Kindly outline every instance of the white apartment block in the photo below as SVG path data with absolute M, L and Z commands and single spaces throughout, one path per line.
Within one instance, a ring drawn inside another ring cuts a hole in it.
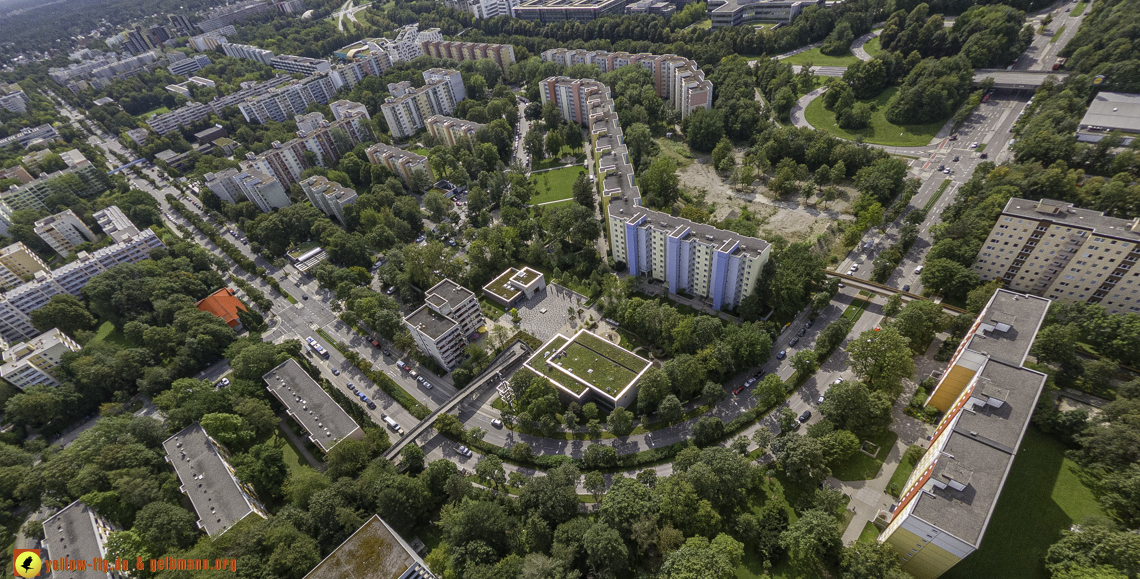
M 269 64 L 274 68 L 291 73 L 297 73 L 309 75 L 331 71 L 331 64 L 326 60 L 290 55 L 277 55 L 271 59 Z
M 0 107 L 18 114 L 24 114 L 27 110 L 27 105 L 30 104 L 30 99 L 24 91 L 16 84 L 8 84 L 0 83 Z
M 421 72 L 426 84 L 439 80 L 444 80 L 449 83 L 456 102 L 465 100 L 467 96 L 461 73 L 457 70 L 451 69 L 433 68 Z
M 441 366 L 449 371 L 458 365 L 469 336 L 475 333 L 484 322 L 475 293 L 445 278 L 425 293 L 425 304 L 403 320 L 420 350 L 435 359 Z
M 211 64 L 211 61 L 207 55 L 203 54 L 197 54 L 171 64 L 167 67 L 171 74 L 178 76 L 189 76 L 193 73 Z
M 696 108 L 711 109 L 714 85 L 704 78 L 704 74 L 693 60 L 675 55 L 632 54 L 627 52 L 592 51 L 558 48 L 545 51 L 541 55 L 542 60 L 568 66 L 576 64 L 596 65 L 605 73 L 626 66 L 636 65 L 647 69 L 653 74 L 654 84 L 659 97 L 667 101 L 686 118 Z
M 508 44 L 480 43 L 441 40 L 437 41 L 423 42 L 421 46 L 423 54 L 439 58 L 444 58 L 459 61 L 486 59 L 494 60 L 504 71 L 516 60 L 513 46 Z M 514 0 L 503 0 L 507 2 L 514 2 Z
M 62 354 L 81 350 L 80 346 L 56 327 L 28 341 L 16 345 L 3 352 L 3 364 L 0 368 L 0 377 L 22 390 L 37 385 L 58 386 L 59 382 L 55 379 L 55 370 L 60 366 Z
M 188 37 L 188 44 L 200 52 L 218 49 L 220 45 L 227 42 L 227 36 L 236 36 L 236 29 L 231 25 L 202 34 Z
M 145 229 L 137 236 L 90 253 L 79 251 L 75 260 L 53 271 L 36 273 L 34 279 L 0 295 L 0 337 L 11 343 L 32 338 L 38 334 L 30 319 L 30 313 L 46 304 L 52 296 L 63 293 L 79 296 L 83 286 L 94 276 L 120 263 L 135 263 L 149 258 L 151 250 L 164 246 L 152 229 Z
M 0 292 L 19 285 L 30 279 L 38 272 L 47 272 L 51 270 L 42 259 L 21 242 L 17 242 L 0 250 Z
M 388 85 L 391 95 L 381 106 L 381 111 L 392 135 L 397 138 L 404 138 L 410 136 L 423 127 L 426 119 L 434 115 L 449 115 L 453 113 L 457 102 L 461 100 L 454 90 L 456 85 L 463 87 L 462 78 L 457 71 L 445 71 L 449 74 L 434 73 L 430 75 L 425 71 L 424 75 L 427 85 L 413 89 L 408 81 Z M 460 94 L 465 95 L 465 88 Z M 438 72 L 442 69 L 432 69 Z
M 1006 205 L 978 254 L 972 269 L 984 280 L 1001 279 L 1006 288 L 1055 300 L 1100 303 L 1110 313 L 1140 313 L 1140 268 L 1135 267 L 1140 257 L 1140 219 L 1127 220 L 1105 216 L 1102 212 L 1074 207 L 1071 203 L 1047 199 L 1039 201 L 1013 198 Z
M 370 120 L 370 116 L 364 104 L 342 99 L 329 103 L 330 110 L 337 121 L 352 117 L 362 117 Z
M 310 76 L 304 79 L 291 81 L 287 84 L 273 88 L 265 94 L 249 98 L 237 105 L 247 122 L 263 123 L 269 120 L 284 122 L 296 115 L 304 113 L 310 104 L 326 104 L 332 100 L 336 92 L 336 87 L 327 73 Z
M 430 180 L 432 176 L 427 157 L 423 156 L 382 143 L 377 143 L 366 149 L 366 155 L 370 163 L 384 166 L 399 176 L 407 184 L 414 172 L 421 171 L 427 174 Z
M 227 56 L 234 58 L 253 60 L 266 65 L 270 64 L 275 55 L 272 51 L 245 44 L 225 42 L 221 44 L 221 50 Z
M 343 187 L 338 183 L 327 180 L 324 176 L 314 175 L 300 182 L 300 186 L 314 207 L 343 224 L 345 223 L 344 214 L 344 208 L 355 203 L 357 196 L 356 190 Z
M 27 127 L 15 133 L 0 139 L 0 148 L 6 148 L 11 145 L 17 143 L 22 147 L 26 148 L 32 145 L 42 143 L 46 143 L 59 138 L 60 136 L 57 130 L 51 124 L 44 124 L 37 127 Z
M 292 82 L 291 76 L 281 75 L 269 80 L 261 82 L 248 82 L 242 83 L 242 89 L 223 96 L 216 97 L 207 103 L 191 102 L 168 113 L 152 117 L 147 123 L 157 134 L 163 135 L 181 127 L 188 127 L 195 122 L 208 118 L 210 114 L 220 114 L 226 107 L 238 105 L 249 98 L 267 94 L 273 88 Z
M 104 192 L 109 182 L 104 174 L 81 154 L 78 150 L 70 150 L 59 155 L 68 167 L 50 174 L 40 173 L 38 177 L 31 182 L 0 192 L 0 201 L 6 209 L 0 209 L 0 213 L 13 212 L 28 209 L 46 212 L 47 208 L 44 202 L 47 198 L 61 188 L 81 197 L 86 197 Z M 79 179 L 59 179 L 66 175 L 73 175 Z
M 434 115 L 425 120 L 425 126 L 429 134 L 448 146 L 454 146 L 460 137 L 466 137 L 474 140 L 477 130 L 485 125 L 470 121 L 441 115 Z
M 96 236 L 78 217 L 71 209 L 53 215 L 36 221 L 34 225 L 34 232 L 55 251 L 66 258 L 74 247 L 86 242 L 92 242 L 96 240 Z
M 241 170 L 227 169 L 217 173 L 205 174 L 206 186 L 222 199 L 232 204 L 244 199 L 254 203 L 262 212 L 267 212 L 290 205 L 288 193 L 279 181 L 265 172 L 249 166 Z
M 116 242 L 120 242 L 134 236 L 138 235 L 139 231 L 133 222 L 116 206 L 110 206 L 102 210 L 93 213 L 93 217 L 101 228 L 104 234 L 108 235 Z

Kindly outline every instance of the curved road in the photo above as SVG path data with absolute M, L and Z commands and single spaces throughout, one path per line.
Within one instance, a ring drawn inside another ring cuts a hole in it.
M 852 43 L 851 48 L 852 53 L 861 61 L 870 61 L 873 57 L 862 47 L 873 38 L 878 36 L 880 32 L 879 30 L 875 30 L 858 38 Z

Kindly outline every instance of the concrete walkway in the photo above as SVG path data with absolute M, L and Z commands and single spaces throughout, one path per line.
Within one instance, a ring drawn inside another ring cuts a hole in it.
M 852 43 L 851 48 L 852 53 L 861 61 L 868 61 L 872 60 L 872 56 L 864 49 L 864 45 L 872 39 L 878 36 L 881 31 L 873 31 L 858 38 Z

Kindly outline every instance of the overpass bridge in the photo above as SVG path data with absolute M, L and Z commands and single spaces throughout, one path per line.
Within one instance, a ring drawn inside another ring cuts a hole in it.
M 915 300 L 930 300 L 920 295 L 907 292 L 882 284 L 831 271 L 824 271 L 825 275 L 839 279 L 845 284 L 857 289 L 870 292 L 883 297 L 889 297 L 896 294 L 901 295 L 904 303 Z M 946 304 L 939 303 L 944 312 L 952 315 L 969 314 L 967 310 Z
M 988 78 L 994 79 L 994 88 L 1020 90 L 1036 89 L 1041 86 L 1049 76 L 1053 76 L 1059 81 L 1064 81 L 1070 73 L 1053 71 L 1018 71 L 1002 69 L 976 69 L 974 73 L 973 84 L 978 85 Z
M 458 392 L 450 399 L 409 430 L 405 435 L 395 440 L 393 445 L 381 456 L 389 460 L 395 460 L 402 449 L 430 428 L 439 415 L 452 411 L 467 398 L 477 394 L 489 385 L 495 385 L 499 383 L 508 371 L 528 358 L 531 353 L 531 348 L 523 342 L 517 340 L 498 355 L 484 371 L 469 385 Z

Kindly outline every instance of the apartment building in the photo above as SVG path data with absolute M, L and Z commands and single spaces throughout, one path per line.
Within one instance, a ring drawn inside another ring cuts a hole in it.
M 293 81 L 292 77 L 285 75 L 281 75 L 269 80 L 258 82 L 249 81 L 241 83 L 241 89 L 227 95 L 219 96 L 206 103 L 191 102 L 173 111 L 152 117 L 147 123 L 157 134 L 163 135 L 181 127 L 187 127 L 196 122 L 208 118 L 210 114 L 220 115 L 225 108 L 231 106 L 237 106 L 249 98 L 267 94 L 272 89 Z
M 211 537 L 219 536 L 250 515 L 266 518 L 268 514 L 255 497 L 253 489 L 238 479 L 233 468 L 228 461 L 229 456 L 224 446 L 210 437 L 200 423 L 194 422 L 163 442 L 166 461 L 171 464 L 181 484 L 179 490 L 189 498 L 199 518 L 197 526 Z
M 77 500 L 44 521 L 43 526 L 44 537 L 43 546 L 46 551 L 42 557 L 44 561 L 67 558 L 76 561 L 90 561 L 109 558 L 106 542 L 110 534 L 121 530 L 111 522 L 100 516 L 94 509 L 82 502 Z M 97 579 L 128 579 L 128 573 L 117 571 L 98 572 L 90 570 L 80 573 L 70 574 L 64 571 L 57 571 L 52 575 L 62 577 L 67 576 Z
M 61 356 L 67 352 L 80 351 L 81 346 L 56 327 L 28 341 L 16 345 L 2 352 L 3 364 L 0 368 L 0 377 L 22 390 L 35 385 L 58 386 L 59 382 L 55 379 L 55 370 L 61 365 Z
M 231 25 L 198 35 L 189 35 L 188 42 L 197 51 L 202 52 L 208 50 L 218 50 L 220 45 L 227 43 L 227 37 L 231 37 L 236 36 L 236 29 Z
M 347 439 L 364 440 L 364 432 L 359 426 L 335 400 L 293 359 L 289 359 L 262 376 L 267 388 L 286 408 L 287 412 L 308 435 L 310 441 L 324 452 L 328 452 L 340 442 Z
M 426 41 L 421 44 L 422 53 L 437 58 L 444 58 L 459 61 L 486 59 L 494 60 L 504 71 L 516 60 L 513 46 L 508 44 L 480 43 L 438 40 L 440 41 Z M 515 0 L 490 0 L 494 2 L 504 4 L 513 3 Z M 488 0 L 481 0 L 485 5 Z
M 220 44 L 222 52 L 227 56 L 234 58 L 253 60 L 269 66 L 272 60 L 276 56 L 272 51 L 245 44 L 224 42 Z
M 1067 202 L 1045 199 L 1038 201 L 1014 198 L 1009 200 L 979 252 L 972 269 L 983 280 L 1001 279 L 1007 289 L 1046 297 L 1052 300 L 1100 303 L 1110 313 L 1140 313 L 1140 268 L 1135 267 L 1140 258 L 1140 219 L 1127 220 L 1105 216 L 1102 212 L 1078 208 Z
M 425 120 L 425 126 L 429 134 L 448 146 L 454 146 L 458 138 L 465 137 L 474 140 L 476 131 L 485 125 L 470 121 L 441 115 L 434 115 Z
M 248 168 L 233 177 L 233 181 L 246 199 L 250 200 L 262 211 L 267 213 L 273 210 L 289 206 L 290 202 L 287 191 L 278 180 L 256 169 Z
M 410 136 L 423 127 L 426 119 L 434 115 L 449 115 L 454 112 L 456 104 L 465 98 L 466 94 L 461 75 L 458 71 L 447 69 L 432 69 L 422 73 L 427 85 L 414 89 L 408 81 L 389 84 L 388 88 L 392 96 L 386 99 L 380 108 L 392 135 L 397 138 L 404 138 Z
M 366 149 L 366 154 L 370 163 L 378 165 L 383 165 L 400 177 L 407 184 L 415 172 L 424 172 L 431 181 L 432 176 L 427 157 L 423 156 L 382 143 L 377 143 Z
M 402 579 L 436 579 L 424 561 L 411 546 L 378 515 L 373 514 L 365 523 L 305 575 L 303 579 L 315 579 L 365 577 L 359 573 L 359 569 L 376 570 L 385 570 L 381 577 L 392 577 Z
M 928 444 L 928 449 L 908 479 L 900 499 L 878 541 L 887 544 L 900 556 L 903 570 L 918 579 L 935 579 L 979 548 L 1047 378 L 1045 374 L 1022 367 L 1049 308 L 1050 300 L 998 289 L 978 317 L 940 379 L 927 404 L 945 412 Z
M 133 222 L 116 206 L 110 206 L 102 210 L 93 213 L 93 217 L 96 221 L 103 232 L 110 237 L 116 242 L 121 242 L 126 240 L 139 234 L 139 231 Z
M 458 365 L 469 336 L 477 332 L 478 328 L 485 323 L 474 293 L 448 279 L 444 279 L 426 292 L 424 304 L 403 320 L 420 350 L 431 357 L 449 371 Z
M 8 84 L 0 82 L 0 107 L 12 112 L 19 114 L 24 114 L 27 110 L 27 105 L 30 104 L 30 99 L 17 83 Z
M 296 73 L 308 75 L 331 71 L 331 65 L 329 61 L 320 59 L 289 55 L 277 55 L 270 60 L 269 65 L 277 69 L 292 73 Z
M 445 0 L 444 4 L 449 8 L 470 13 L 478 19 L 492 18 L 498 16 L 514 16 L 514 7 L 518 5 L 519 0 Z
M 686 117 L 697 108 L 709 109 L 712 105 L 713 85 L 704 78 L 704 74 L 693 60 L 675 55 L 632 54 L 627 52 L 592 51 L 558 48 L 545 51 L 541 54 L 542 60 L 567 66 L 581 64 L 598 66 L 604 74 L 624 66 L 642 66 L 653 74 L 655 88 L 659 96 Z
M 207 55 L 203 54 L 198 54 L 178 61 L 171 64 L 167 67 L 171 74 L 178 76 L 189 76 L 205 67 L 210 65 L 211 61 Z
M 19 180 L 22 184 L 26 184 L 32 181 L 33 179 L 30 173 L 20 165 L 16 165 L 12 167 L 4 169 L 0 169 L 0 180 L 5 179 L 14 179 Z
M 34 232 L 55 251 L 66 258 L 76 246 L 86 242 L 92 242 L 97 239 L 95 235 L 71 209 L 64 211 L 36 221 L 34 225 Z
M 82 155 L 78 150 L 72 150 L 59 155 L 68 167 L 49 174 L 40 173 L 39 177 L 28 183 L 0 192 L 0 202 L 12 212 L 28 209 L 46 212 L 47 206 L 43 203 L 49 196 L 58 191 L 66 191 L 81 197 L 88 197 L 105 191 L 110 186 L 107 176 Z
M 304 114 L 310 104 L 326 104 L 335 98 L 336 89 L 328 73 L 323 73 L 296 80 L 292 80 L 286 84 L 270 89 L 266 94 L 250 97 L 237 105 L 248 122 L 264 123 L 270 120 L 283 122 L 298 114 Z
M 751 22 L 777 22 L 785 24 L 791 23 L 807 6 L 816 5 L 823 7 L 825 0 L 710 0 L 707 5 L 707 11 L 711 21 L 711 29 L 716 29 L 728 26 L 736 26 Z
M 263 0 L 252 0 L 247 2 L 217 7 L 207 12 L 204 19 L 197 24 L 198 29 L 205 33 L 222 28 L 268 12 L 274 8 L 272 4 Z
M 39 272 L 47 272 L 51 270 L 42 259 L 20 241 L 0 249 L 0 292 L 19 285 L 29 280 Z
M 369 43 L 363 51 L 357 52 L 351 61 L 333 66 L 331 77 L 338 90 L 344 87 L 351 88 L 368 76 L 379 76 L 394 64 L 388 53 L 375 44 Z
M 11 343 L 32 338 L 38 334 L 30 318 L 30 313 L 46 304 L 52 296 L 64 293 L 78 296 L 83 286 L 94 276 L 120 263 L 135 263 L 149 258 L 151 250 L 165 246 L 152 230 L 146 228 L 137 236 L 90 253 L 79 251 L 75 260 L 49 272 L 36 272 L 32 281 L 20 285 L 0 295 L 0 338 Z
M 630 0 L 523 0 L 514 7 L 514 17 L 525 20 L 535 20 L 545 23 L 567 21 L 577 21 L 582 22 L 591 21 L 606 15 L 621 15 Z
M 300 186 L 314 207 L 343 224 L 345 223 L 344 210 L 346 206 L 354 204 L 357 198 L 357 194 L 355 190 L 343 187 L 338 183 L 327 180 L 324 176 L 314 175 L 300 182 Z
M 366 107 L 361 103 L 346 100 L 342 99 L 329 103 L 329 107 L 336 121 L 342 120 L 346 118 L 362 118 L 367 120 L 371 119 Z
M 25 148 L 32 145 L 50 142 L 59 138 L 59 134 L 56 129 L 49 124 L 45 124 L 37 127 L 29 127 L 22 129 L 16 133 L 0 139 L 0 148 L 6 148 L 11 145 L 16 143 Z

